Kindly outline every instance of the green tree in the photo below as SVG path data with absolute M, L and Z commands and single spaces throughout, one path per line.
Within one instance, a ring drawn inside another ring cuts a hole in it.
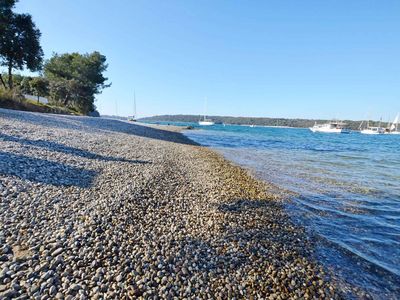
M 44 71 L 45 77 L 50 81 L 50 94 L 53 100 L 62 104 L 62 105 L 74 107 L 82 113 L 87 114 L 95 109 L 94 103 L 96 94 L 100 94 L 104 88 L 111 86 L 105 82 L 109 80 L 102 74 L 107 70 L 106 57 L 98 52 L 94 52 L 89 54 L 69 53 L 60 55 L 56 54 L 44 64 Z
M 1 20 L 12 14 L 12 9 L 17 1 L 15 0 L 0 0 L 0 20 Z
M 43 52 L 40 43 L 40 32 L 36 27 L 29 14 L 17 14 L 12 11 L 16 1 L 10 0 L 0 0 L 0 11 L 1 15 L 0 22 L 0 64 L 7 67 L 8 71 L 8 88 L 13 89 L 13 80 L 12 73 L 13 69 L 21 70 L 25 67 L 31 71 L 37 71 L 41 69 L 43 57 Z M 1 80 L 4 87 L 6 86 L 4 80 Z
M 3 34 L 6 30 L 7 26 L 12 15 L 12 9 L 14 6 L 16 1 L 14 0 L 0 0 L 0 42 L 2 45 L 3 41 Z M 0 81 L 2 85 L 6 88 L 6 85 L 3 77 L 1 73 L 0 76 Z
M 32 78 L 27 76 L 23 78 L 20 84 L 20 89 L 23 94 L 32 94 L 32 89 L 30 83 L 32 79 Z
M 42 77 L 35 77 L 30 81 L 30 85 L 32 89 L 35 93 L 36 94 L 38 103 L 41 96 L 44 97 L 48 96 L 49 90 L 49 83 L 47 79 Z
M 24 92 L 27 83 L 25 79 L 30 79 L 30 77 L 27 77 L 20 74 L 13 74 L 12 76 L 13 86 L 13 90 L 19 89 L 18 90 L 18 92 L 26 93 Z M 2 76 L 3 80 L 6 82 L 10 81 L 9 80 L 9 76 L 7 73 L 3 73 Z M 9 89 L 7 85 L 5 89 Z M 25 86 L 23 86 L 24 84 Z

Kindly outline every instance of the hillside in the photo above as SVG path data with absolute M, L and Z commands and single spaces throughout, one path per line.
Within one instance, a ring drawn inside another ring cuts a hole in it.
M 313 126 L 315 122 L 320 123 L 324 123 L 330 120 L 312 119 L 298 119 L 276 118 L 242 117 L 220 116 L 210 116 L 211 119 L 218 124 L 219 123 L 242 125 L 247 125 L 251 124 L 261 126 L 283 126 L 304 128 Z M 198 115 L 159 115 L 140 119 L 140 121 L 149 122 L 156 122 L 160 121 L 171 122 L 197 122 L 202 117 Z M 348 124 L 349 128 L 356 130 L 360 127 L 361 121 L 345 120 L 343 121 Z M 371 126 L 379 124 L 375 121 L 370 123 Z M 383 123 L 383 126 L 386 126 L 386 123 Z

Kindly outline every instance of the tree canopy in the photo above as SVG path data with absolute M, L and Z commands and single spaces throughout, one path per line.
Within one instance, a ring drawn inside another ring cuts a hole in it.
M 0 26 L 1 30 L 0 35 L 0 64 L 7 67 L 8 71 L 8 86 L 11 90 L 13 87 L 13 80 L 12 73 L 13 69 L 21 70 L 25 67 L 31 71 L 37 71 L 41 69 L 43 58 L 43 51 L 40 45 L 40 38 L 41 34 L 32 20 L 32 17 L 28 14 L 17 14 L 12 11 L 16 1 L 14 0 L 0 0 L 0 11 L 1 15 L 0 22 Z M 3 85 L 6 86 L 2 78 L 0 78 Z
M 111 85 L 106 83 L 107 79 L 103 75 L 107 68 L 106 57 L 98 52 L 94 52 L 89 54 L 70 53 L 62 54 L 56 54 L 44 64 L 44 74 L 50 83 L 50 95 L 52 99 L 66 106 L 73 106 L 83 113 L 87 114 L 95 109 L 94 105 L 95 95 L 101 93 L 103 89 Z
M 47 79 L 43 77 L 36 77 L 31 79 L 29 86 L 30 85 L 31 90 L 33 90 L 37 97 L 39 103 L 39 99 L 41 96 L 44 97 L 48 95 L 49 83 Z
M 38 96 L 48 97 L 51 102 L 65 106 L 84 114 L 94 113 L 95 109 L 94 103 L 96 95 L 102 92 L 104 88 L 108 87 L 107 78 L 103 75 L 107 68 L 106 57 L 98 52 L 83 54 L 76 53 L 56 54 L 45 63 L 43 75 L 38 77 L 29 77 L 13 74 L 13 70 L 22 70 L 27 69 L 33 72 L 42 71 L 43 63 L 43 51 L 40 45 L 40 33 L 29 14 L 18 14 L 13 11 L 18 0 L 0 0 L 0 66 L 6 67 L 7 72 L 0 75 L 0 87 L 11 90 L 20 94 L 34 94 Z
M 17 0 L 0 0 L 0 29 L 4 29 L 6 25 L 6 20 L 10 18 L 12 14 L 12 10 L 15 5 L 16 1 Z

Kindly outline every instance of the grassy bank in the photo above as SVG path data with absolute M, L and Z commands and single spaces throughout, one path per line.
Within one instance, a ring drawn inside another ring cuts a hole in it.
M 15 110 L 29 111 L 33 112 L 48 113 L 74 115 L 80 115 L 77 111 L 69 108 L 52 105 L 40 103 L 30 100 L 26 99 L 21 96 L 16 96 L 11 92 L 0 90 L 0 108 L 3 108 Z

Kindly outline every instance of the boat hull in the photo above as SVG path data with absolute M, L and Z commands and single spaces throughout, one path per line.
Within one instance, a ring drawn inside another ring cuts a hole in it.
M 311 127 L 309 128 L 312 132 L 327 133 L 342 133 L 342 132 L 344 133 L 343 129 L 333 128 L 317 128 Z
M 369 130 L 361 130 L 360 133 L 363 134 L 374 135 L 385 134 L 382 132 L 375 131 Z
M 210 126 L 215 124 L 214 122 L 210 121 L 199 121 L 198 124 L 202 126 Z

